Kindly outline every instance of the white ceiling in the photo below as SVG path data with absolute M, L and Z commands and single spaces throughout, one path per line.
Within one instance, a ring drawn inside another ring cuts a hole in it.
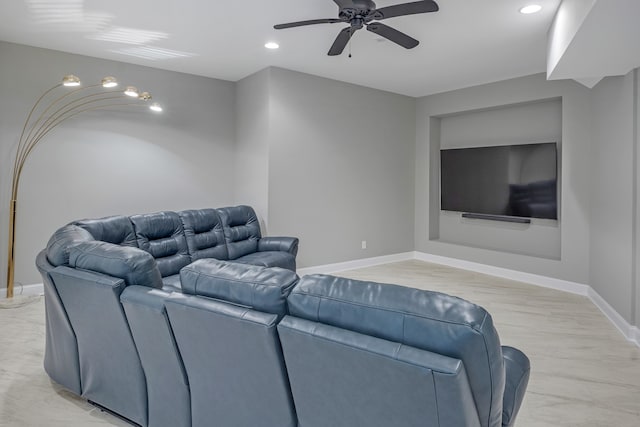
M 273 24 L 310 19 L 336 17 L 338 8 L 331 0 L 5 0 L 0 3 L 0 40 L 233 81 L 239 80 L 268 66 L 276 66 L 411 96 L 419 96 L 546 71 L 547 34 L 561 0 L 535 0 L 544 7 L 539 14 L 523 15 L 518 11 L 531 0 L 438 0 L 440 12 L 389 19 L 385 23 L 407 33 L 421 42 L 415 49 L 406 50 L 365 30 L 359 31 L 352 39 L 352 59 L 346 54 L 332 58 L 325 55 L 343 24 L 327 24 L 274 31 Z M 407 2 L 403 0 L 377 0 L 377 6 L 382 7 Z M 263 47 L 266 41 L 276 41 L 282 47 L 271 52 Z M 162 55 L 162 59 L 142 59 L 144 55 Z
M 547 74 L 549 79 L 561 79 L 572 78 L 589 87 L 593 87 L 603 76 L 624 75 L 631 70 L 640 66 L 640 26 L 637 21 L 640 16 L 640 0 L 564 0 L 559 8 L 553 25 L 550 31 L 550 41 Z

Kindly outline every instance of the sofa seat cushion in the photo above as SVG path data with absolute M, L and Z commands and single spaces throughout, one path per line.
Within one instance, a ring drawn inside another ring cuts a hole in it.
M 234 260 L 232 261 L 238 263 L 262 266 L 265 267 L 278 267 L 294 271 L 296 270 L 296 263 L 295 256 L 287 252 L 277 251 L 265 251 L 263 252 L 256 252 L 248 254 Z
M 299 279 L 295 273 L 281 268 L 268 268 L 252 265 L 246 265 L 235 262 L 221 261 L 213 259 L 203 259 L 194 262 L 181 270 L 180 274 L 182 286 L 182 291 L 186 294 L 198 295 L 216 299 L 251 308 L 256 310 L 281 316 L 287 313 L 287 297 Z
M 182 288 L 180 280 L 180 275 L 178 274 L 173 275 L 162 278 L 162 282 L 163 284 L 162 289 L 167 292 L 182 292 Z

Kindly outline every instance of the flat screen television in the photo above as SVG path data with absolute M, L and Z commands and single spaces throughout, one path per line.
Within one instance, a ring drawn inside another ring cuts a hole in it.
M 557 219 L 557 151 L 556 142 L 530 144 L 494 146 L 441 150 L 441 209 L 445 211 L 454 211 L 466 213 L 513 217 Z

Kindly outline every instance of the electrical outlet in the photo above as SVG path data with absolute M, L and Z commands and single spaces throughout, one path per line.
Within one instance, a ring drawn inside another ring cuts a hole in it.
M 365 240 L 364 239 L 361 243 L 362 250 L 363 249 L 367 249 L 367 241 Z

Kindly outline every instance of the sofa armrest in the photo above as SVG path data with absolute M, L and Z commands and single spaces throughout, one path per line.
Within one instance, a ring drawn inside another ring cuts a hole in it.
M 69 267 L 93 271 L 123 279 L 127 286 L 136 285 L 158 288 L 162 288 L 162 279 L 155 260 L 152 255 L 145 251 L 137 248 L 117 245 L 99 241 L 93 241 L 80 243 L 71 248 L 69 255 Z
M 515 419 L 522 403 L 529 379 L 530 369 L 530 362 L 526 355 L 519 350 L 511 347 L 503 346 L 502 349 L 505 366 L 506 377 L 505 384 L 505 389 L 503 397 L 503 412 L 502 423 L 503 427 L 510 427 L 514 425 Z
M 46 247 L 46 253 L 47 261 L 54 266 L 68 265 L 70 249 L 75 245 L 82 242 L 93 241 L 95 240 L 89 232 L 73 224 L 70 224 L 57 230 L 49 240 Z
M 258 242 L 258 252 L 269 251 L 282 251 L 290 253 L 295 257 L 297 255 L 299 239 L 294 237 L 262 237 Z

